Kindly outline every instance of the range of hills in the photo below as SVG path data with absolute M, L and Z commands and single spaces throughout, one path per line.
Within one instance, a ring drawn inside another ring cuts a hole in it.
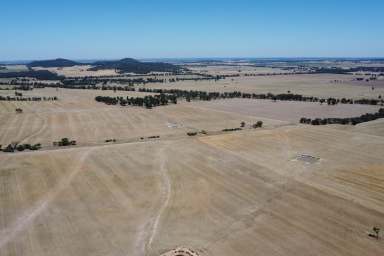
M 46 68 L 55 67 L 71 67 L 77 65 L 82 65 L 82 64 L 71 60 L 60 58 L 56 58 L 58 59 L 47 60 L 33 61 L 26 66 L 31 67 L 42 67 Z
M 160 62 L 142 62 L 135 59 L 129 58 L 125 58 L 120 60 L 97 61 L 90 63 L 86 63 L 93 66 L 89 69 L 93 71 L 107 69 L 114 69 L 121 73 L 131 73 L 146 74 L 152 72 L 176 72 L 181 70 L 181 67 L 172 64 Z M 71 67 L 77 65 L 82 65 L 86 64 L 66 59 L 58 58 L 57 59 L 47 60 L 31 61 L 27 66 L 31 68 L 34 67 L 42 67 L 46 68 L 53 67 Z
M 160 62 L 141 62 L 135 59 L 129 58 L 124 58 L 124 59 L 112 61 L 97 61 L 91 65 L 95 66 L 89 69 L 94 71 L 98 70 L 107 69 L 115 69 L 122 73 L 129 73 L 146 74 L 152 72 L 177 72 L 181 70 L 181 67 L 172 64 Z

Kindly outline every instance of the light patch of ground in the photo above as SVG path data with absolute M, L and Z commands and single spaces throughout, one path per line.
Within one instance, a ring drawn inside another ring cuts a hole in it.
M 189 69 L 196 72 L 214 75 L 220 74 L 223 75 L 229 75 L 246 73 L 247 74 L 264 74 L 287 73 L 291 73 L 294 71 L 290 70 L 284 70 L 279 68 L 259 67 L 249 66 L 252 64 L 247 64 L 241 65 L 237 64 L 231 65 L 213 65 L 205 66 L 202 64 L 204 66 L 189 65 L 186 67 Z
M 61 68 L 53 67 L 52 68 L 36 67 L 32 68 L 35 70 L 48 70 L 52 72 L 56 73 L 59 75 L 63 75 L 67 77 L 75 77 L 96 76 L 109 76 L 118 75 L 115 70 L 111 69 L 100 70 L 96 71 L 93 71 L 87 70 L 93 66 L 89 65 L 79 65 L 81 66 L 65 67 L 59 67 Z
M 350 117 L 359 116 L 366 113 L 373 113 L 378 111 L 379 106 L 362 105 L 354 104 L 353 105 L 347 104 L 329 105 L 325 104 L 304 102 L 284 101 L 259 100 L 249 99 L 230 99 L 226 100 L 220 100 L 198 103 L 199 107 L 207 109 L 211 109 L 257 117 L 274 119 L 277 120 L 298 123 L 301 117 L 314 118 Z
M 360 124 L 356 126 L 353 130 L 354 131 L 363 133 L 372 134 L 370 135 L 384 136 L 384 119 L 379 119 L 374 121 Z
M 3 65 L 7 68 L 4 70 L 0 70 L 0 74 L 2 72 L 14 72 L 27 71 L 28 69 L 26 65 Z
M 324 127 L 300 126 L 194 138 L 55 150 L 26 153 L 0 155 L 0 197 L 0 232 L 7 235 L 1 237 L 0 255 L 69 255 L 129 255 L 160 255 L 182 245 L 202 255 L 274 255 L 279 256 L 300 255 L 305 252 L 341 255 L 380 255 L 384 249 L 382 240 L 371 239 L 367 234 L 375 226 L 380 226 L 384 218 L 384 198 L 383 194 L 384 168 L 383 156 L 384 142 L 379 137 Z M 315 165 L 290 160 L 303 152 L 321 158 Z M 77 167 L 83 157 L 81 168 Z
M 45 147 L 37 152 L 0 153 L 0 256 L 59 256 L 130 255 L 134 256 L 184 255 L 218 255 L 225 256 L 262 255 L 279 256 L 316 255 L 381 256 L 384 251 L 384 242 L 367 236 L 375 225 L 384 229 L 384 143 L 381 120 L 353 126 L 314 126 L 291 124 L 297 121 L 296 116 L 311 114 L 318 116 L 324 114 L 355 115 L 371 106 L 323 106 L 305 103 L 235 100 L 185 103 L 150 109 L 131 107 L 108 106 L 94 101 L 95 95 L 137 95 L 141 93 L 104 91 L 51 89 L 46 88 L 23 92 L 27 95 L 58 96 L 58 102 L 0 102 L 0 144 L 18 141 L 51 145 L 53 141 L 66 137 L 77 140 L 79 145 L 71 148 L 57 148 Z M 255 92 L 284 92 L 294 86 L 295 90 L 316 94 L 346 97 L 373 96 L 377 91 L 366 93 L 362 87 L 344 84 L 336 88 L 326 82 L 331 76 L 294 76 L 289 78 L 269 78 L 274 81 L 256 79 L 200 83 L 189 82 L 170 85 L 185 89 L 235 90 Z M 245 121 L 247 128 L 238 132 L 220 133 L 221 129 L 239 127 L 241 121 Z M 291 160 L 303 155 L 319 158 L 314 164 Z M 187 131 L 204 130 L 210 131 L 208 135 L 186 136 Z M 265 128 L 247 129 L 258 120 L 263 120 Z M 150 135 L 161 135 L 157 140 L 138 139 Z M 15 107 L 23 107 L 24 114 L 14 114 Z M 117 143 L 105 144 L 104 139 L 117 138 Z M 0 91 L 2 95 L 11 92 Z
M 384 86 L 379 86 L 372 90 L 370 86 L 358 86 L 353 80 L 355 76 L 351 75 L 316 74 L 296 75 L 280 75 L 272 76 L 240 77 L 228 78 L 224 80 L 214 81 L 181 81 L 173 83 L 161 84 L 147 84 L 146 87 L 159 88 L 168 88 L 190 90 L 217 91 L 238 91 L 252 93 L 274 93 L 274 94 L 290 92 L 309 96 L 323 97 L 350 98 L 377 98 L 381 95 L 384 96 Z M 333 83 L 334 80 L 342 81 L 342 83 Z

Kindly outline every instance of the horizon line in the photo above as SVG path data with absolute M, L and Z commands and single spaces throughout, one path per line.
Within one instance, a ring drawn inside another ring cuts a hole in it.
M 107 60 L 118 60 L 126 58 L 131 58 L 139 60 L 162 60 L 160 59 L 169 60 L 189 60 L 193 59 L 208 60 L 221 60 L 225 59 L 229 60 L 234 59 L 243 59 L 248 60 L 246 59 L 272 60 L 287 59 L 287 60 L 291 59 L 314 60 L 338 59 L 343 60 L 343 59 L 350 60 L 367 60 L 384 59 L 384 56 L 361 56 L 357 57 L 351 56 L 328 56 L 324 57 L 318 56 L 305 57 L 301 56 L 287 57 L 282 56 L 270 57 L 234 56 L 219 57 L 215 56 L 199 56 L 195 57 L 131 57 L 109 58 L 70 58 L 60 57 L 48 58 L 14 59 L 10 59 L 0 60 L 0 64 L 15 63 L 20 62 L 20 64 L 35 61 L 45 60 L 64 59 L 75 61 L 81 61 L 86 62 L 84 61 Z

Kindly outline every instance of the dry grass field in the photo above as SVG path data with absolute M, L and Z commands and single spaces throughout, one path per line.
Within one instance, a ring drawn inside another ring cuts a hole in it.
M 305 75 L 283 75 L 267 76 L 245 77 L 244 76 L 231 78 L 223 80 L 204 82 L 182 81 L 165 84 L 147 84 L 146 87 L 161 88 L 174 88 L 190 90 L 217 91 L 239 91 L 253 93 L 286 93 L 288 92 L 311 96 L 324 97 L 331 97 L 366 98 L 376 98 L 380 95 L 384 96 L 384 90 L 383 81 L 369 82 L 357 82 L 352 80 L 356 77 L 352 75 L 316 74 L 307 74 Z M 334 83 L 335 79 L 341 83 Z M 374 90 L 371 89 L 374 85 Z
M 59 74 L 57 75 L 62 75 L 68 77 L 75 77 L 96 76 L 110 76 L 117 75 L 116 71 L 107 69 L 107 70 L 92 71 L 88 70 L 92 66 L 88 65 L 83 65 L 79 66 L 67 67 L 62 67 L 58 68 L 56 67 L 48 68 L 36 67 L 32 69 L 37 70 L 48 70 L 52 72 Z
M 0 256 L 51 256 L 106 256 L 158 256 L 197 255 L 218 256 L 269 255 L 274 256 L 321 255 L 384 256 L 384 237 L 377 240 L 368 236 L 374 226 L 384 228 L 384 123 L 381 119 L 353 126 L 336 125 L 314 126 L 297 124 L 300 117 L 348 117 L 376 111 L 379 107 L 358 105 L 338 105 L 334 106 L 297 102 L 279 102 L 235 99 L 206 102 L 186 102 L 150 109 L 131 107 L 110 106 L 94 101 L 96 95 L 121 96 L 144 95 L 138 92 L 106 91 L 43 88 L 22 93 L 27 96 L 57 96 L 60 100 L 52 102 L 0 102 L 0 144 L 5 145 L 14 141 L 25 143 L 42 143 L 42 150 L 11 153 L 0 152 Z M 283 76 L 226 79 L 218 82 L 181 82 L 165 84 L 147 84 L 146 87 L 267 93 L 285 93 L 288 89 L 294 93 L 325 97 L 377 97 L 384 89 L 353 85 L 349 82 L 350 76 L 336 75 L 293 75 Z M 51 143 L 64 137 L 75 139 L 78 145 L 70 147 L 53 147 Z M 224 133 L 221 129 L 239 127 L 241 121 L 246 121 L 246 130 Z M 253 129 L 247 127 L 260 119 L 264 122 L 263 128 Z M 208 134 L 189 137 L 186 132 L 206 130 Z M 334 84 L 329 81 L 344 78 L 344 83 Z M 24 110 L 22 114 L 14 113 L 17 106 Z M 105 143 L 106 139 L 116 138 L 116 143 Z M 14 92 L 3 90 L 0 95 L 8 95 Z M 149 135 L 161 138 L 148 139 Z

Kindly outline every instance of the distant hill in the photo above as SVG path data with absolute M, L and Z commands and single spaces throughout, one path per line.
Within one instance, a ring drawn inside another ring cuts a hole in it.
M 71 67 L 76 65 L 80 65 L 82 64 L 71 60 L 69 60 L 60 58 L 56 58 L 58 59 L 48 60 L 33 61 L 26 66 L 31 67 L 43 67 L 47 68 L 52 67 Z
M 178 66 L 172 64 L 160 62 L 141 62 L 135 59 L 129 58 L 125 58 L 120 60 L 114 61 L 98 61 L 92 64 L 95 66 L 88 70 L 94 71 L 106 69 L 115 69 L 122 73 L 129 73 L 146 74 L 152 72 L 171 72 L 173 73 L 182 70 L 182 68 Z

